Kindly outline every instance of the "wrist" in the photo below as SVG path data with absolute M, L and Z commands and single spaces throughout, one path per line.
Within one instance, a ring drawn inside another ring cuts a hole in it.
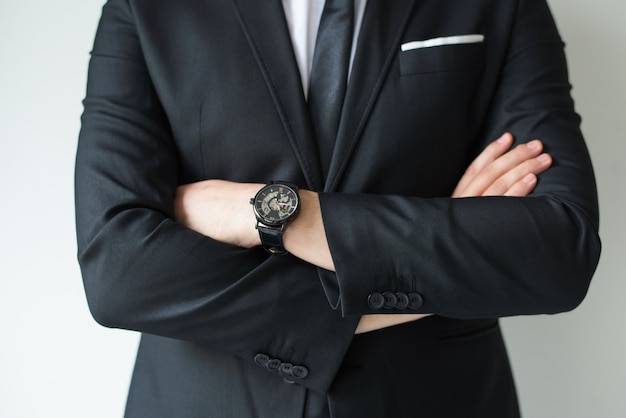
M 299 214 L 284 235 L 284 243 L 287 250 L 295 256 L 316 266 L 329 271 L 335 271 L 335 266 L 329 249 L 323 222 L 319 198 L 318 193 L 306 190 L 301 191 L 301 206 Z
M 319 198 L 317 193 L 307 190 L 300 190 L 300 208 L 298 214 L 284 234 L 284 240 L 289 241 L 306 241 L 315 228 L 318 217 L 321 221 L 321 212 L 319 204 Z

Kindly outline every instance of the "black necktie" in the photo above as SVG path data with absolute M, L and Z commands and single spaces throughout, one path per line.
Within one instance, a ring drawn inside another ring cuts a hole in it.
M 318 31 L 313 60 L 309 86 L 308 101 L 321 158 L 323 173 L 327 174 L 331 159 L 337 134 L 339 122 L 347 84 L 350 55 L 353 33 L 354 7 L 354 0 L 326 0 Z

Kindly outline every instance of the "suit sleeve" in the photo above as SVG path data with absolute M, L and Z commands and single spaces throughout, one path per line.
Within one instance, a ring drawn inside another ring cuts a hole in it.
M 511 26 L 505 59 L 483 131 L 482 147 L 506 131 L 511 131 L 520 142 L 540 137 L 554 160 L 554 166 L 541 175 L 537 187 L 531 195 L 523 198 L 481 197 L 462 199 L 328 193 L 320 196 L 325 227 L 336 270 L 341 307 L 345 315 L 359 313 L 398 313 L 398 310 L 373 309 L 367 300 L 373 292 L 415 292 L 424 303 L 412 312 L 463 318 L 497 317 L 524 314 L 554 313 L 573 309 L 583 300 L 599 258 L 598 211 L 594 177 L 588 153 L 579 128 L 580 120 L 573 107 L 562 42 L 545 1 L 521 0 Z
M 327 389 L 351 340 L 357 319 L 346 319 L 330 308 L 319 285 L 316 269 L 290 257 L 268 257 L 262 249 L 248 250 L 220 243 L 187 229 L 173 220 L 173 200 L 179 173 L 176 143 L 168 126 L 168 120 L 153 86 L 129 5 L 123 0 L 111 0 L 105 5 L 93 48 L 76 163 L 75 183 L 78 256 L 89 306 L 96 320 L 105 326 L 129 329 L 193 342 L 225 351 L 252 362 L 258 353 L 308 367 L 308 375 L 298 382 L 321 392 Z

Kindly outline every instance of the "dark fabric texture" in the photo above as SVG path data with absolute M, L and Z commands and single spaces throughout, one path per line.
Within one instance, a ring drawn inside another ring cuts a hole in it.
M 429 317 L 422 320 L 356 336 L 329 392 L 330 417 L 423 418 L 495 417 L 504 418 L 520 418 L 516 393 L 505 348 L 497 321 L 493 320 L 458 321 L 436 317 Z
M 418 323 L 410 332 L 411 348 L 419 341 L 430 341 L 432 356 L 405 348 L 405 337 L 390 336 L 387 345 L 371 344 L 371 364 L 358 363 L 359 372 L 349 373 L 348 358 L 367 358 L 353 333 L 361 314 L 378 313 L 369 297 L 372 293 L 417 294 L 421 304 L 410 311 L 447 317 L 423 323 L 446 329 L 448 322 L 472 328 L 473 320 L 520 314 L 553 313 L 572 309 L 582 301 L 599 258 L 598 215 L 594 177 L 571 98 L 562 44 L 545 0 L 368 0 L 329 170 L 323 171 L 281 2 L 242 0 L 191 1 L 143 0 L 109 0 L 105 5 L 93 48 L 76 164 L 76 211 L 79 260 L 90 309 L 96 320 L 106 326 L 144 332 L 129 397 L 128 417 L 300 417 L 308 390 L 328 397 L 333 418 L 353 417 L 361 404 L 405 414 L 388 379 L 378 380 L 383 353 L 406 359 L 406 367 L 421 374 L 397 391 L 403 397 L 422 388 L 447 414 L 458 396 L 467 411 L 483 411 L 484 397 L 501 400 L 502 409 L 475 416 L 482 418 L 512 416 L 516 407 L 501 339 L 495 333 L 467 344 L 437 344 Z M 172 204 L 176 186 L 206 179 L 265 183 L 279 178 L 319 192 L 325 227 L 337 273 L 324 272 L 291 256 L 271 257 L 261 248 L 243 249 L 213 241 L 174 222 Z M 541 138 L 555 165 L 540 177 L 536 191 L 526 198 L 449 198 L 451 192 L 474 155 L 505 131 L 512 131 L 518 142 Z M 484 34 L 484 42 L 401 51 L 404 42 L 467 34 Z M 299 367 L 299 380 L 282 378 L 283 367 Z M 476 390 L 476 382 L 484 387 L 483 397 L 464 396 L 461 389 Z
M 184 341 L 143 334 L 128 397 L 125 418 L 207 418 L 248 417 L 263 418 L 300 417 L 302 414 L 306 390 L 303 386 L 285 383 L 281 377 L 271 375 L 248 362 L 243 362 L 232 356 L 216 350 L 210 350 Z

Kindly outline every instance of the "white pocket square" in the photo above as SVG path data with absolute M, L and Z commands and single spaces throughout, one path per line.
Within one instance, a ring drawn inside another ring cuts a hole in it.
M 425 40 L 408 42 L 401 45 L 401 51 L 405 51 L 422 48 L 427 48 L 448 45 L 478 43 L 483 42 L 485 37 L 481 34 L 471 34 L 469 35 L 451 36 L 434 38 Z

